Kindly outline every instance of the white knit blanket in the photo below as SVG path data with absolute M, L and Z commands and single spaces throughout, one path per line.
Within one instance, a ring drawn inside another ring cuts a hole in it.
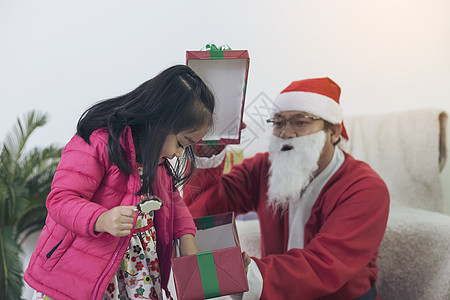
M 367 162 L 384 179 L 388 186 L 392 203 L 401 204 L 406 206 L 441 212 L 443 211 L 443 198 L 439 175 L 439 114 L 443 111 L 436 109 L 422 109 L 416 110 L 379 114 L 374 114 L 347 116 L 344 123 L 349 134 L 349 141 L 340 146 L 356 158 Z
M 437 300 L 450 299 L 450 216 L 444 214 L 407 207 L 401 207 L 394 205 L 391 210 L 385 235 L 380 247 L 379 257 L 377 261 L 379 269 L 379 277 L 377 284 L 380 294 L 384 300 L 406 299 L 411 300 Z

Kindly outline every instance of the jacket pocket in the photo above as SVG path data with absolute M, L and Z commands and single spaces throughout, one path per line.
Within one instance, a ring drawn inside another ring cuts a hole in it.
M 64 255 L 69 247 L 70 247 L 76 236 L 77 235 L 70 232 L 68 230 L 62 237 L 60 236 L 58 241 L 58 237 L 54 237 L 48 241 L 49 245 L 48 246 L 44 257 L 45 261 L 43 265 L 43 268 L 48 271 L 51 271 L 54 267 L 61 259 Z
M 53 247 L 51 251 L 46 254 L 47 259 L 49 259 L 54 252 L 60 245 L 63 241 L 63 239 L 54 247 Z

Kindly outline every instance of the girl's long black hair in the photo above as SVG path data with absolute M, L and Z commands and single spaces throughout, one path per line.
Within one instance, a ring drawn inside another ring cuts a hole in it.
M 215 101 L 212 92 L 192 69 L 183 65 L 176 65 L 163 71 L 155 77 L 145 82 L 134 90 L 124 95 L 97 103 L 84 112 L 77 123 L 77 134 L 90 144 L 89 137 L 94 130 L 101 128 L 108 128 L 109 132 L 108 146 L 109 158 L 122 171 L 128 174 L 132 172 L 130 164 L 126 159 L 123 149 L 120 144 L 120 138 L 127 125 L 131 128 L 137 156 L 137 160 L 143 166 L 142 185 L 138 194 L 143 194 L 152 191 L 151 185 L 155 179 L 162 148 L 167 136 L 188 129 L 200 128 L 205 125 L 212 126 Z M 163 163 L 172 176 L 174 189 L 183 184 L 190 178 L 194 169 L 194 154 L 191 146 L 186 148 L 181 159 L 173 167 L 167 160 Z

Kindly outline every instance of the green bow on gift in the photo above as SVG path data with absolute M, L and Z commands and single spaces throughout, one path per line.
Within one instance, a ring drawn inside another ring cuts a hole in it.
M 203 48 L 206 48 L 207 51 L 209 51 L 211 60 L 212 59 L 224 59 L 224 51 L 227 51 L 232 49 L 227 45 L 223 45 L 218 47 L 214 44 L 208 44 Z
M 222 45 L 218 47 L 214 44 L 210 43 L 212 44 L 207 44 L 205 47 L 206 50 L 209 51 L 222 51 L 231 50 L 231 48 L 227 45 L 228 44 Z

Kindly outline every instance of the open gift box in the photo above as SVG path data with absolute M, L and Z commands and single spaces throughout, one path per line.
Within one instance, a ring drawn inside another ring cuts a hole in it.
M 192 255 L 172 258 L 172 265 L 173 275 L 177 296 L 179 300 L 200 299 L 205 299 L 227 295 L 241 292 L 248 291 L 248 283 L 234 219 L 234 212 L 194 219 L 197 229 L 197 233 L 195 239 L 200 252 L 196 255 Z
M 241 123 L 243 114 L 247 84 L 249 64 L 249 56 L 247 50 L 220 50 L 216 49 L 208 51 L 186 51 L 186 64 L 193 69 L 212 91 L 216 99 L 216 103 L 214 125 L 214 131 L 205 136 L 201 142 L 208 145 L 240 144 L 241 134 Z

